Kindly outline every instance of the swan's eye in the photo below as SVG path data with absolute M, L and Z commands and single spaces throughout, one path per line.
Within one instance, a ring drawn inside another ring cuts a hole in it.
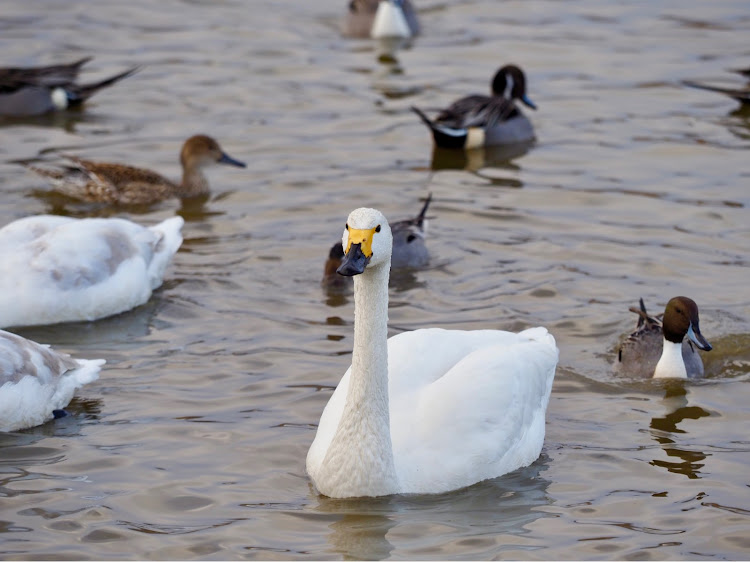
M 412 242 L 416 239 L 416 235 L 412 234 L 409 234 L 407 237 L 407 243 L 411 243 Z
M 379 225 L 375 228 L 375 232 L 377 233 L 381 231 L 381 226 Z

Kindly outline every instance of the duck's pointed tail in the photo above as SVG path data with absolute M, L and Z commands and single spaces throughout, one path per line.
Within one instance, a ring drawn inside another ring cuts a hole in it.
M 421 228 L 423 224 L 426 217 L 426 213 L 431 201 L 432 193 L 430 192 L 427 197 L 423 206 L 420 212 L 416 218 L 416 224 Z
M 704 84 L 687 80 L 683 80 L 681 84 L 691 87 L 715 92 L 723 94 L 732 98 L 743 104 L 750 104 L 750 90 L 746 88 L 742 89 L 726 88 Z
M 431 131 L 436 145 L 442 148 L 463 148 L 466 143 L 468 132 L 466 128 L 453 128 L 438 124 L 428 118 L 420 109 L 415 106 L 411 106 L 411 110 L 417 114 L 423 122 Z
M 70 105 L 77 105 L 85 101 L 100 89 L 107 87 L 133 74 L 138 71 L 140 67 L 134 67 L 123 72 L 98 82 L 86 84 L 77 85 L 68 89 L 68 97 Z

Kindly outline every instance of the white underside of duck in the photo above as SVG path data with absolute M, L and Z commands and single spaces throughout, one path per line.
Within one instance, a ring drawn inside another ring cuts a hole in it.
M 654 371 L 653 378 L 680 378 L 684 379 L 688 378 L 687 371 L 683 355 L 683 342 L 676 343 L 663 339 L 663 351 Z
M 402 7 L 389 0 L 384 0 L 379 3 L 371 30 L 371 37 L 375 39 L 408 39 L 412 34 L 409 25 L 407 21 Z
M 57 216 L 36 216 L 15 221 L 0 230 L 0 327 L 51 324 L 70 321 L 92 320 L 123 312 L 146 302 L 155 288 L 161 285 L 166 267 L 183 240 L 180 231 L 185 220 L 176 216 L 152 227 L 145 227 L 123 219 L 75 219 Z

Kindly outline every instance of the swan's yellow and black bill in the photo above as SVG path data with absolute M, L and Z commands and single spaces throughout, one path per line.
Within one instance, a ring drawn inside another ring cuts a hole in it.
M 337 270 L 338 273 L 345 276 L 353 276 L 363 273 L 372 256 L 372 244 L 375 233 L 379 231 L 379 226 L 371 229 L 354 229 L 348 228 L 348 239 L 344 257 L 341 265 Z

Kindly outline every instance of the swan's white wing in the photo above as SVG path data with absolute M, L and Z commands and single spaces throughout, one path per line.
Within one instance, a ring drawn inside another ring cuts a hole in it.
M 52 416 L 53 410 L 63 408 L 70 400 L 78 387 L 97 379 L 103 360 L 77 360 L 32 341 L 10 333 L 0 330 L 0 431 L 9 431 L 41 424 Z
M 528 465 L 539 456 L 544 436 L 544 419 L 557 361 L 558 353 L 553 337 L 542 327 L 518 333 L 493 330 L 459 331 L 434 328 L 403 333 L 388 339 L 391 432 L 397 473 L 405 491 L 430 493 L 459 488 Z M 350 368 L 342 378 L 322 413 L 315 439 L 308 452 L 307 467 L 313 479 L 333 438 L 344 408 L 350 377 Z
M 443 375 L 424 386 L 400 394 L 391 403 L 391 432 L 397 473 L 404 490 L 410 492 L 434 492 L 454 489 L 503 474 L 529 464 L 538 457 L 543 443 L 545 414 L 558 357 L 554 339 L 543 329 L 536 328 L 519 334 L 496 332 L 496 342 L 487 343 L 488 334 L 480 332 L 465 332 L 467 338 L 478 333 L 478 347 L 453 364 Z M 438 342 L 444 346 L 434 348 L 428 363 L 435 363 L 434 355 L 451 356 L 451 351 L 439 335 Z M 462 332 L 452 332 L 454 342 Z

